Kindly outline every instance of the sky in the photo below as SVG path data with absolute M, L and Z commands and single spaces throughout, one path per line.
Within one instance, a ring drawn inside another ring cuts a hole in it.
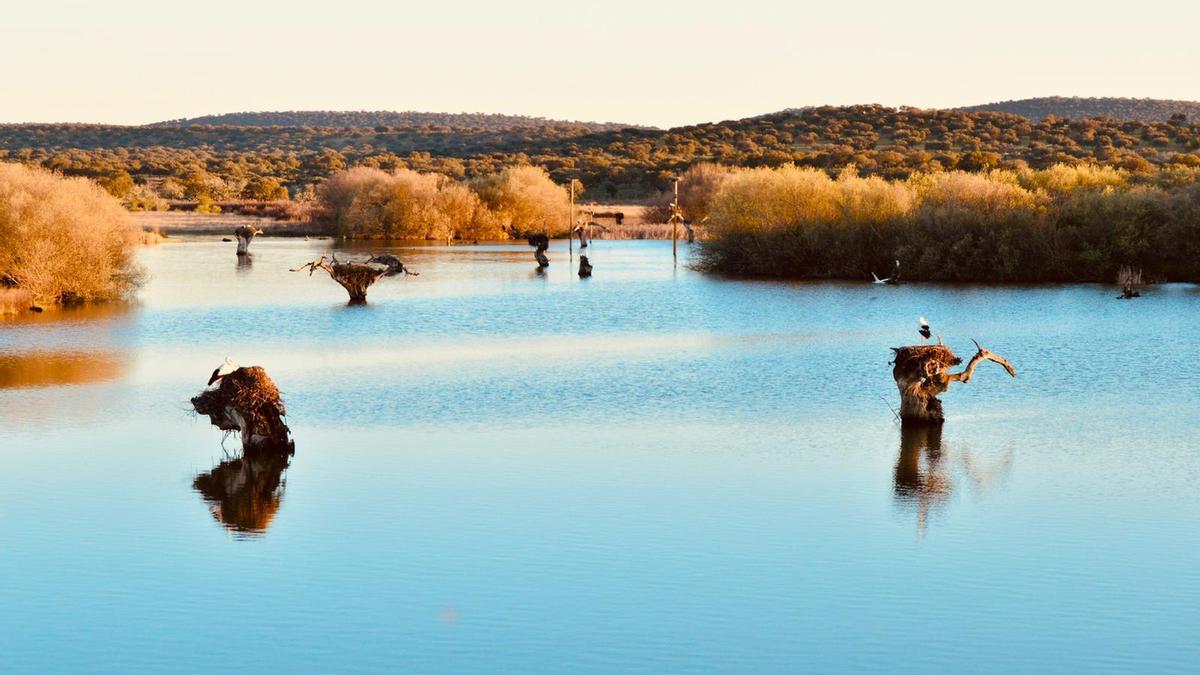
M 1144 0 L 1135 3 L 1030 1 L 800 2 L 616 0 L 601 2 L 416 2 L 345 0 L 315 4 L 269 0 L 209 0 L 204 2 L 19 0 L 2 11 L 4 40 L 0 41 L 0 122 L 92 122 L 136 124 L 216 113 L 269 110 L 401 110 L 524 114 L 551 118 L 670 126 L 740 118 L 805 105 L 865 103 L 949 107 L 1036 96 L 1123 96 L 1200 100 L 1200 42 L 1193 33 L 1200 22 L 1200 1 Z

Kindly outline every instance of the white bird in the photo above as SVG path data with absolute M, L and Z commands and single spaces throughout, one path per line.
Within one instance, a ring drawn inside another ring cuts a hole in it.
M 926 319 L 922 315 L 919 319 L 920 328 L 919 333 L 922 337 L 923 341 L 928 340 L 932 334 L 930 326 Z
M 240 368 L 232 359 L 227 356 L 221 366 L 214 370 L 208 382 L 209 386 L 219 382 L 223 377 L 232 373 Z
M 886 284 L 890 282 L 890 277 L 888 278 L 881 279 L 876 275 L 872 271 L 873 283 L 876 284 Z

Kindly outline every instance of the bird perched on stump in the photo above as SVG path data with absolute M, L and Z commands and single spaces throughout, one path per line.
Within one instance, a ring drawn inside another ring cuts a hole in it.
M 214 370 L 207 384 L 209 386 L 219 382 L 223 377 L 231 374 L 240 368 L 231 358 L 227 356 L 222 364 Z

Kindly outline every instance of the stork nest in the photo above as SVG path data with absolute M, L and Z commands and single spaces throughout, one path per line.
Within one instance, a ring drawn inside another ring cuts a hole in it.
M 943 370 L 962 363 L 962 359 L 954 354 L 949 348 L 943 345 L 910 345 L 892 349 L 895 355 L 893 362 L 898 369 L 903 371 L 921 369 L 931 363 L 937 366 L 937 370 Z
M 254 366 L 240 368 L 222 378 L 219 385 L 214 389 L 205 390 L 190 400 L 197 413 L 208 416 L 212 424 L 223 430 L 249 432 L 252 437 L 264 437 L 269 445 L 287 446 L 288 428 L 281 418 L 287 414 L 279 390 L 263 368 Z M 248 429 L 243 429 L 229 411 L 236 411 Z
M 389 269 L 381 268 L 371 264 L 354 262 L 340 262 L 332 264 L 332 275 L 336 280 L 358 286 L 367 287 L 371 285 L 381 277 L 389 274 Z

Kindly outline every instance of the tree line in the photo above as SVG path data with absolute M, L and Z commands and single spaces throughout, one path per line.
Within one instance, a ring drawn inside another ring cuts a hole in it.
M 790 165 L 821 170 L 833 175 L 851 163 L 861 175 L 903 180 L 914 174 L 1042 169 L 1057 165 L 1099 165 L 1147 175 L 1171 167 L 1200 167 L 1200 125 L 1183 117 L 1153 122 L 1051 117 L 1036 121 L 1012 113 L 916 109 L 863 105 L 792 110 L 745 119 L 662 130 L 630 127 L 594 130 L 574 123 L 549 123 L 539 126 L 450 127 L 445 125 L 352 127 L 165 125 L 130 127 L 95 125 L 0 125 L 0 160 L 48 168 L 64 175 L 93 177 L 134 209 L 162 206 L 157 200 L 313 199 L 320 184 L 340 170 L 357 167 L 439 173 L 457 180 L 471 180 L 515 166 L 540 166 L 559 184 L 575 179 L 589 186 L 592 199 L 610 200 L 652 197 L 668 189 L 674 176 L 700 162 L 768 168 Z

